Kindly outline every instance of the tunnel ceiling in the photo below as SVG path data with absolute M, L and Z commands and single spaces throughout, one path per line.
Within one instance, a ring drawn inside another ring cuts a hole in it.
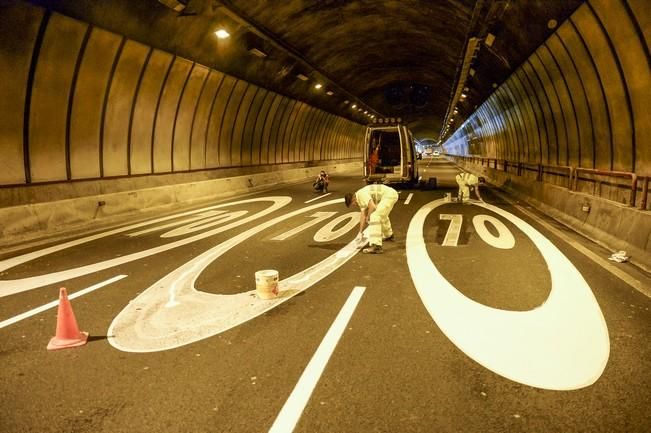
M 456 104 L 459 111 L 458 124 L 474 111 L 582 2 L 578 0 L 386 0 L 138 0 L 61 0 L 32 2 L 214 68 L 361 123 L 373 122 L 369 116 L 401 118 L 409 123 L 417 136 L 437 138 L 459 92 L 463 90 L 467 96 Z M 226 28 L 232 36 L 221 41 L 212 33 L 219 28 Z M 351 109 L 354 102 L 364 110 Z M 320 82 L 324 87 L 318 90 L 313 87 Z

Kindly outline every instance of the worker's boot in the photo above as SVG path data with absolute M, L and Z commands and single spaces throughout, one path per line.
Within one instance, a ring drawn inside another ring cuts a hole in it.
M 381 254 L 383 253 L 382 246 L 378 245 L 374 245 L 372 244 L 362 250 L 363 253 L 368 254 Z

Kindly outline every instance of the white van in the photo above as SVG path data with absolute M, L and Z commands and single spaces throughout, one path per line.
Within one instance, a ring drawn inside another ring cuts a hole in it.
M 372 125 L 367 128 L 365 139 L 365 150 L 364 172 L 367 183 L 378 183 L 389 184 L 394 183 L 414 185 L 418 183 L 418 176 L 416 162 L 416 151 L 413 137 L 406 125 L 399 124 L 391 125 Z

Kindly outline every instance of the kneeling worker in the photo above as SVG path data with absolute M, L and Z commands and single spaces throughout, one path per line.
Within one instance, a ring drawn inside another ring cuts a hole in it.
M 484 177 L 478 177 L 475 175 L 467 172 L 463 172 L 456 175 L 456 181 L 459 187 L 457 201 L 462 203 L 464 199 L 470 199 L 470 189 L 474 190 L 478 200 L 483 201 L 480 194 L 479 189 L 480 183 L 484 183 Z
M 358 240 L 362 239 L 364 230 L 368 220 L 369 232 L 369 246 L 361 251 L 364 253 L 373 254 L 378 254 L 382 253 L 382 240 L 393 240 L 393 233 L 389 217 L 390 212 L 398 199 L 398 195 L 397 191 L 390 187 L 380 184 L 372 184 L 364 187 L 353 193 L 346 194 L 345 201 L 347 208 L 356 203 L 361 210 Z

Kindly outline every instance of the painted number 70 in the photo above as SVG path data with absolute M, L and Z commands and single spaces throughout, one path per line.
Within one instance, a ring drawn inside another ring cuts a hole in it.
M 472 222 L 475 230 L 482 240 L 493 247 L 503 249 L 510 249 L 514 247 L 515 243 L 514 237 L 507 227 L 499 220 L 492 216 L 479 214 L 473 217 Z M 450 222 L 446 235 L 441 246 L 457 246 L 458 240 L 461 230 L 463 222 L 463 215 L 459 214 L 440 214 L 440 220 L 449 220 Z M 487 227 L 487 224 L 492 225 L 497 232 L 497 236 L 490 232 Z

